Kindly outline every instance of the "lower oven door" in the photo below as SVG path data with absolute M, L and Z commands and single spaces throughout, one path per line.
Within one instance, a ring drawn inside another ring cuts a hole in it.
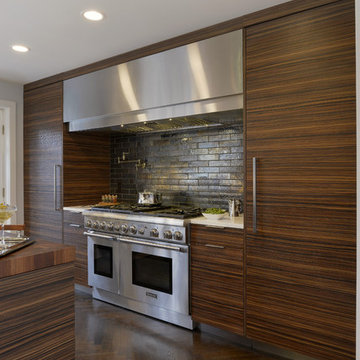
M 159 311 L 163 308 L 181 313 L 187 315 L 189 314 L 189 253 L 188 246 L 156 243 L 122 237 L 117 240 L 119 241 L 121 256 L 121 271 L 123 275 L 120 282 L 120 293 L 129 298 L 138 301 L 142 303 L 154 305 L 159 307 Z
M 119 290 L 119 262 L 118 245 L 115 239 L 108 235 L 92 233 L 92 234 L 87 233 L 88 237 L 88 281 L 89 285 L 98 288 L 109 291 L 117 294 Z

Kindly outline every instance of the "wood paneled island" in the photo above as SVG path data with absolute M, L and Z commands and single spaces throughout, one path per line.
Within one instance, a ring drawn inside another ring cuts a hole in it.
M 35 243 L 0 259 L 0 358 L 13 359 L 75 359 L 74 304 L 74 270 L 75 248 L 45 241 L 36 241 Z

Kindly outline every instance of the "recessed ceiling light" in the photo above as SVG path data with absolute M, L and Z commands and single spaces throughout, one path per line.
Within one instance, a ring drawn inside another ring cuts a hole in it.
M 24 53 L 29 51 L 30 49 L 27 47 L 23 45 L 15 44 L 17 45 L 12 45 L 12 49 L 17 52 L 20 52 Z
M 99 21 L 103 19 L 104 17 L 105 16 L 101 13 L 95 10 L 86 10 L 88 11 L 84 11 L 82 14 L 85 19 L 92 21 Z

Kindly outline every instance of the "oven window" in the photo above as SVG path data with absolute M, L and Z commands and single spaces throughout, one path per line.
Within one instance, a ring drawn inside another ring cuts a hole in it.
M 165 293 L 172 294 L 173 289 L 172 278 L 172 259 L 170 258 L 163 257 L 145 254 L 144 253 L 132 252 L 132 268 L 133 284 L 145 287 L 151 289 L 161 291 Z
M 113 251 L 112 247 L 94 244 L 94 272 L 95 274 L 111 278 L 113 277 Z

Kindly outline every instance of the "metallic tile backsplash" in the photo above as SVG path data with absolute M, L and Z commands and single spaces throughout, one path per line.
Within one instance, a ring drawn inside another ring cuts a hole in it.
M 154 133 L 131 135 L 112 135 L 111 193 L 117 194 L 120 201 L 136 202 L 138 192 L 146 190 L 162 192 L 164 204 L 174 203 L 181 205 L 191 205 L 201 207 L 217 207 L 228 208 L 228 198 L 242 198 L 244 176 L 243 165 L 243 130 L 241 118 L 236 117 L 231 126 L 227 123 L 226 127 L 217 127 L 169 133 Z

